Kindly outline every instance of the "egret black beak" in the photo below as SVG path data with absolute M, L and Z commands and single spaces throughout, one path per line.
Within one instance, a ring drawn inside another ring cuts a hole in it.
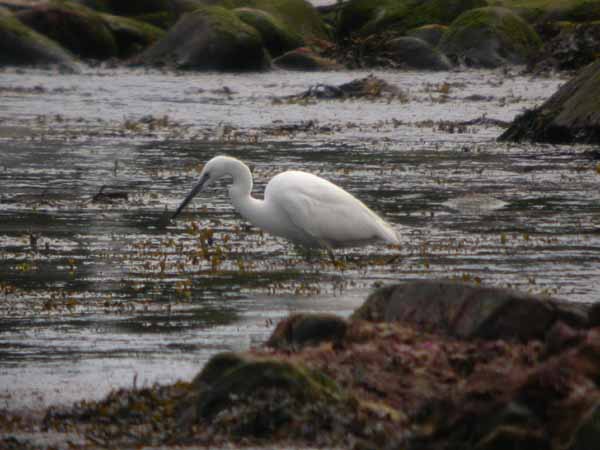
M 179 206 L 173 215 L 172 214 L 171 220 L 174 220 L 187 205 L 202 189 L 204 185 L 208 179 L 207 175 L 203 176 L 198 184 L 194 186 L 190 193 L 186 197 L 183 201 Z

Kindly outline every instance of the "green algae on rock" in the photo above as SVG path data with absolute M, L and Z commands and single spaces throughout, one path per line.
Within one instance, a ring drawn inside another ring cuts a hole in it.
M 73 71 L 77 71 L 77 65 L 73 56 L 54 41 L 28 27 L 11 15 L 5 14 L 0 14 L 0 66 L 36 66 L 55 65 L 65 70 Z
M 113 35 L 98 13 L 84 6 L 69 2 L 57 1 L 43 3 L 16 15 L 20 21 L 57 42 L 76 55 L 84 59 L 96 59 L 101 60 L 118 56 L 117 44 Z
M 328 36 L 324 23 L 315 8 L 308 2 L 304 0 L 201 0 L 205 5 L 218 6 L 228 9 L 250 8 L 264 11 L 270 14 L 279 20 L 285 26 L 287 34 L 295 34 L 299 35 L 303 38 L 313 38 L 326 39 Z
M 150 24 L 126 17 L 118 16 L 102 13 L 100 13 L 100 16 L 107 27 L 112 33 L 117 45 L 119 58 L 127 58 L 137 54 L 166 35 L 163 30 Z
M 584 22 L 595 20 L 600 20 L 600 0 L 495 0 L 492 5 L 505 7 L 511 9 L 530 22 L 542 23 L 550 21 L 561 21 Z
M 288 51 L 295 49 L 304 45 L 304 41 L 301 36 L 285 27 L 281 21 L 271 14 L 263 10 L 252 8 L 240 8 L 233 10 L 240 19 L 247 24 L 255 28 L 261 35 L 264 45 L 272 57 L 276 57 Z
M 465 11 L 487 5 L 485 0 L 428 0 L 424 1 L 412 0 L 351 0 L 342 8 L 338 26 L 338 31 L 341 36 L 346 36 L 354 33 L 364 36 L 385 31 L 392 29 L 400 33 L 404 33 L 409 29 L 429 24 L 448 24 Z
M 578 75 L 565 84 L 545 102 L 540 106 L 517 117 L 509 128 L 498 139 L 502 141 L 527 141 L 561 143 L 600 143 L 600 61 L 596 61 L 580 71 Z
M 447 32 L 442 39 L 439 45 L 440 49 L 451 58 L 461 63 L 471 66 L 493 68 L 508 64 L 524 64 L 531 60 L 541 46 L 541 40 L 533 28 L 515 13 L 505 8 L 493 7 L 487 7 L 470 10 L 464 13 L 451 23 Z
M 180 19 L 174 27 L 170 29 L 163 39 L 158 41 L 135 59 L 134 64 L 173 66 L 180 69 L 197 70 L 246 71 L 251 70 L 264 70 L 268 65 L 268 58 L 262 44 L 262 38 L 256 29 L 242 22 L 235 13 L 230 10 L 219 7 L 202 7 Z
M 173 25 L 180 15 L 184 12 L 191 11 L 197 7 L 193 0 L 178 1 L 168 0 L 149 0 L 145 1 L 141 0 L 128 1 L 116 0 L 68 0 L 77 2 L 97 11 L 110 14 L 129 17 L 164 29 Z

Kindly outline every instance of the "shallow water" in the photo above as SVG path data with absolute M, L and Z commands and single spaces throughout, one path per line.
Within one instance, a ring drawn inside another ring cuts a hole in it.
M 0 79 L 0 408 L 34 407 L 102 396 L 112 388 L 191 378 L 212 354 L 261 344 L 280 318 L 294 311 L 330 311 L 346 316 L 378 285 L 409 279 L 447 277 L 562 297 L 577 302 L 595 302 L 600 258 L 600 179 L 590 147 L 500 144 L 494 140 L 503 130 L 484 121 L 479 126 L 464 123 L 482 118 L 506 121 L 549 96 L 565 80 L 537 79 L 490 71 L 441 73 L 381 72 L 375 74 L 404 90 L 404 98 L 354 101 L 292 102 L 282 98 L 319 83 L 337 84 L 368 75 L 364 72 L 314 74 L 278 73 L 236 75 L 172 73 L 95 69 L 79 75 L 62 75 L 41 71 L 4 71 Z M 238 157 L 252 165 L 258 197 L 273 174 L 290 167 L 321 174 L 358 196 L 402 231 L 401 248 L 380 246 L 345 251 L 345 268 L 338 270 L 324 259 L 310 262 L 284 242 L 248 226 L 231 208 L 223 181 L 199 196 L 175 223 L 164 219 L 183 198 L 198 175 L 203 161 L 221 152 Z

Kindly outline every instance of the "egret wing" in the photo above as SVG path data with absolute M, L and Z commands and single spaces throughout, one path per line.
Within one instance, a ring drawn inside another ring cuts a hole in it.
M 382 239 L 387 240 L 385 233 L 392 229 L 364 204 L 350 194 L 339 187 L 321 178 L 302 172 L 287 172 L 281 176 L 275 177 L 269 185 L 265 194 L 282 210 L 299 231 L 306 234 L 305 240 L 312 240 L 314 245 L 333 247 L 341 247 L 358 245 Z

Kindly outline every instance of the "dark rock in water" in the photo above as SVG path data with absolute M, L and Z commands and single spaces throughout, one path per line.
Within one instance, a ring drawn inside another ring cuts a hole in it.
M 574 305 L 523 294 L 512 290 L 441 281 L 418 281 L 384 288 L 375 291 L 354 314 L 352 319 L 359 319 L 379 321 L 400 321 L 412 323 L 431 331 L 447 333 L 451 335 L 466 338 L 501 339 L 516 339 L 522 341 L 537 339 L 542 340 L 550 328 L 559 320 L 574 327 L 583 327 L 588 323 L 585 311 Z
M 218 7 L 204 7 L 182 17 L 173 28 L 169 30 L 166 36 L 144 52 L 132 62 L 136 64 L 170 66 L 182 69 L 203 70 L 238 71 L 262 70 L 268 67 L 268 57 L 263 47 L 260 35 L 256 30 L 243 22 L 232 11 Z
M 54 40 L 79 57 L 102 60 L 118 56 L 118 49 L 114 36 L 105 24 L 99 14 L 83 6 L 69 3 L 44 3 L 16 15 L 19 20 L 36 31 Z
M 234 10 L 240 20 L 253 27 L 258 31 L 262 38 L 264 45 L 267 49 L 272 57 L 276 57 L 288 51 L 295 49 L 304 45 L 304 41 L 300 35 L 292 31 L 284 25 L 281 21 L 271 14 L 265 11 L 253 8 L 239 8 Z
M 54 41 L 36 32 L 25 25 L 11 15 L 4 15 L 0 14 L 0 67 L 5 66 L 56 66 L 62 69 L 70 72 L 74 72 L 78 70 L 77 64 L 72 55 Z
M 437 46 L 448 29 L 448 26 L 444 25 L 436 24 L 429 24 L 406 31 L 407 36 L 418 38 L 430 44 L 431 46 L 435 47 Z
M 502 141 L 527 141 L 561 143 L 600 143 L 600 60 L 583 69 L 577 76 L 566 83 L 542 105 L 521 115 L 516 118 L 510 128 L 498 138 Z
M 268 346 L 279 349 L 288 348 L 299 348 L 312 345 L 318 345 L 324 342 L 338 343 L 344 338 L 348 326 L 346 321 L 338 316 L 331 314 L 304 314 L 295 314 L 288 317 L 280 322 L 267 342 Z
M 401 33 L 413 28 L 429 24 L 448 24 L 462 13 L 470 9 L 485 6 L 486 2 L 482 0 L 351 0 L 342 7 L 339 19 L 338 31 L 342 37 L 352 34 L 364 36 L 391 30 Z
M 408 69 L 427 70 L 449 70 L 452 66 L 450 60 L 441 52 L 426 42 L 418 38 L 412 37 L 400 37 L 391 40 L 386 43 L 385 52 L 391 59 L 398 63 L 403 67 Z
M 341 403 L 345 397 L 335 382 L 319 372 L 309 370 L 298 364 L 272 359 L 245 357 L 237 357 L 234 353 L 214 356 L 192 384 L 195 392 L 187 397 L 179 406 L 185 420 L 179 425 L 187 427 L 207 420 L 215 429 L 227 429 L 231 426 L 228 422 L 226 411 L 235 411 L 236 419 L 240 419 L 236 431 L 241 435 L 260 437 L 270 436 L 281 428 L 288 426 L 298 417 L 305 414 L 314 415 L 316 404 L 326 407 Z
M 286 97 L 285 100 L 294 101 L 310 99 L 325 100 L 356 98 L 379 98 L 383 97 L 404 99 L 405 95 L 402 90 L 395 86 L 388 83 L 384 80 L 370 74 L 369 76 L 361 79 L 357 79 L 350 82 L 335 86 L 319 84 L 311 87 L 306 91 L 300 94 Z
M 595 61 L 600 51 L 600 22 L 570 23 L 562 22 L 540 25 L 541 33 L 551 34 L 552 38 L 544 39 L 544 45 L 540 53 L 531 64 L 531 71 L 536 72 L 555 70 L 578 70 Z
M 524 64 L 528 62 L 534 57 L 541 47 L 541 40 L 533 28 L 515 13 L 508 9 L 497 7 L 485 7 L 471 10 L 464 13 L 451 23 L 447 32 L 442 39 L 439 45 L 440 50 L 453 60 L 468 66 L 493 68 L 509 64 Z
M 333 60 L 322 57 L 316 54 L 311 50 L 303 47 L 287 52 L 273 60 L 273 66 L 280 69 L 287 70 L 310 71 L 340 70 L 342 67 Z

